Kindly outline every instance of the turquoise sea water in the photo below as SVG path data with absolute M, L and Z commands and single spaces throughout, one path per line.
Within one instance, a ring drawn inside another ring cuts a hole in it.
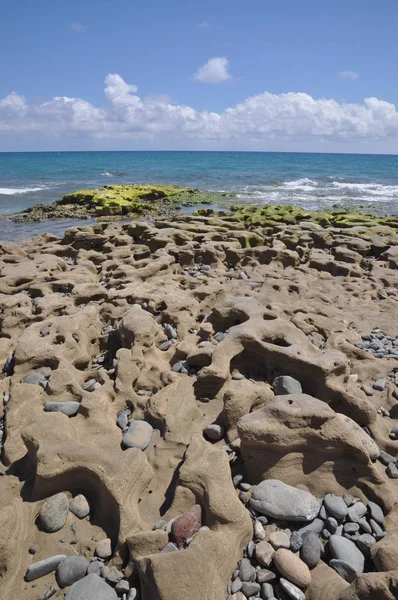
M 51 203 L 68 192 L 83 187 L 93 187 L 114 183 L 158 182 L 182 184 L 202 189 L 234 191 L 239 200 L 255 204 L 278 203 L 296 203 L 309 209 L 329 208 L 336 204 L 348 207 L 362 207 L 378 213 L 390 214 L 398 212 L 398 156 L 382 155 L 233 152 L 46 152 L 42 153 L 0 153 L 0 215 L 10 214 L 37 203 Z M 20 239 L 44 230 L 61 233 L 66 224 L 12 224 L 0 219 L 0 239 Z

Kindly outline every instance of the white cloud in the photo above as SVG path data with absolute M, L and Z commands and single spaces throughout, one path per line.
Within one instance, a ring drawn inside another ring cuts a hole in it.
M 69 28 L 73 31 L 79 33 L 81 33 L 87 29 L 87 26 L 77 22 L 73 22 L 69 24 Z
M 212 84 L 216 83 L 220 83 L 231 79 L 231 75 L 229 74 L 228 69 L 229 62 L 227 58 L 223 57 L 215 57 L 209 59 L 205 64 L 198 69 L 194 75 L 194 80 L 204 83 L 208 83 Z
M 205 29 L 209 28 L 210 25 L 208 21 L 206 20 L 205 20 L 199 24 L 198 27 L 201 28 Z
M 25 148 L 29 141 L 53 140 L 53 147 L 68 140 L 84 140 L 93 144 L 102 142 L 105 147 L 127 144 L 148 145 L 155 147 L 254 148 L 285 147 L 302 148 L 311 143 L 327 151 L 327 144 L 351 144 L 354 151 L 358 151 L 358 145 L 378 142 L 381 152 L 390 144 L 389 151 L 398 151 L 398 113 L 395 105 L 374 97 L 366 98 L 363 103 L 343 103 L 333 99 L 315 98 L 305 93 L 272 94 L 268 92 L 249 97 L 239 104 L 218 112 L 199 111 L 189 106 L 176 104 L 166 95 L 157 95 L 144 98 L 138 95 L 137 86 L 127 83 L 119 74 L 109 74 L 105 79 L 105 106 L 95 106 L 82 98 L 56 97 L 44 102 L 28 103 L 25 97 L 14 92 L 0 100 L 0 141 L 2 149 L 17 139 Z
M 357 72 L 353 71 L 341 71 L 339 74 L 340 77 L 352 80 L 355 80 L 359 78 L 359 74 Z

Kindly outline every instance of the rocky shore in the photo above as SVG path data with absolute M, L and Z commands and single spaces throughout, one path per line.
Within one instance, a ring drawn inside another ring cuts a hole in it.
M 209 208 L 190 216 L 161 217 L 153 210 L 151 221 L 111 222 L 67 230 L 63 238 L 44 234 L 20 244 L 0 243 L 0 448 L 0 596 L 22 600 L 117 600 L 392 600 L 398 597 L 398 218 L 346 212 L 310 213 L 294 207 L 233 207 L 229 214 L 218 214 Z M 105 204 L 97 197 L 114 193 L 108 189 L 73 201 L 100 216 Z

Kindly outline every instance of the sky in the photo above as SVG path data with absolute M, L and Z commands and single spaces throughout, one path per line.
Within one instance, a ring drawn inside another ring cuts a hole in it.
M 396 31 L 398 16 L 398 0 L 299 0 L 147 0 L 143 3 L 132 0 L 0 0 L 0 151 L 156 149 L 207 150 L 252 150 L 398 153 L 398 85 L 397 74 L 398 38 Z

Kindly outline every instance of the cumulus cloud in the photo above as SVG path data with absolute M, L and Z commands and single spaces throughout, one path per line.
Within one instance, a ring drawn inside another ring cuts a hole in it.
M 29 103 L 24 96 L 12 92 L 0 101 L 0 140 L 15 139 L 18 135 L 25 141 L 31 139 L 57 139 L 104 140 L 104 145 L 124 140 L 145 143 L 149 140 L 159 145 L 167 144 L 169 148 L 182 143 L 188 147 L 198 144 L 225 147 L 249 147 L 260 143 L 266 147 L 272 140 L 301 144 L 309 140 L 315 140 L 320 144 L 339 141 L 358 143 L 379 140 L 395 140 L 398 149 L 398 113 L 394 104 L 373 97 L 365 99 L 362 104 L 339 102 L 333 99 L 315 98 L 305 93 L 294 93 L 274 94 L 266 92 L 248 98 L 236 105 L 219 112 L 199 111 L 192 107 L 175 103 L 166 95 L 157 95 L 144 98 L 139 95 L 136 85 L 128 84 L 119 74 L 109 74 L 105 79 L 105 105 L 97 106 L 81 98 L 65 97 L 55 97 L 44 102 Z
M 344 78 L 352 80 L 355 80 L 359 78 L 359 74 L 357 72 L 353 71 L 341 71 L 339 74 L 340 78 Z
M 231 79 L 231 76 L 228 71 L 229 62 L 227 58 L 223 57 L 213 57 L 208 60 L 205 64 L 198 69 L 194 75 L 194 80 L 203 83 L 208 83 L 212 84 L 216 83 L 220 83 Z
M 210 25 L 208 21 L 206 20 L 205 20 L 199 24 L 198 27 L 201 28 L 205 29 L 209 28 Z
M 85 31 L 87 28 L 87 26 L 77 22 L 73 22 L 69 24 L 69 28 L 73 31 L 77 33 L 81 33 Z

